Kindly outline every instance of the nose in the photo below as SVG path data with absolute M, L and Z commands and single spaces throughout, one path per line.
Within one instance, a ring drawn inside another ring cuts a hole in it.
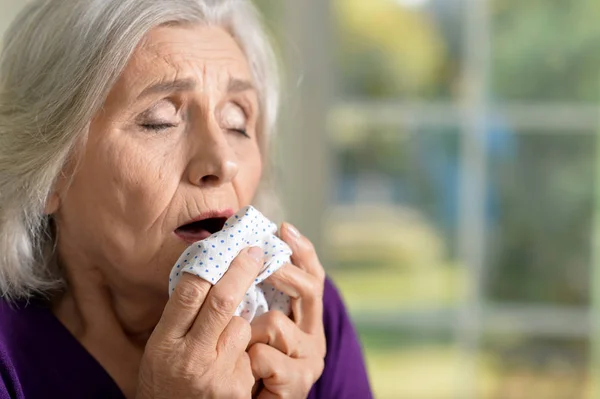
M 217 186 L 232 182 L 239 170 L 239 164 L 235 151 L 231 148 L 225 135 L 221 130 L 219 126 L 211 126 L 206 129 L 205 134 L 195 135 L 198 141 L 194 145 L 195 150 L 190 163 L 188 173 L 190 182 L 195 185 L 205 187 L 210 187 Z

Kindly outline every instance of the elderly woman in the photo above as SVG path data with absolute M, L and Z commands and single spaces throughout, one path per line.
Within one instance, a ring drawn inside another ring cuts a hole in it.
M 274 57 L 252 4 L 242 0 L 39 0 L 29 3 L 6 34 L 0 69 L 0 336 L 0 398 L 367 398 L 371 396 L 359 344 L 338 293 L 326 277 L 311 243 L 289 224 L 284 224 L 278 235 L 293 251 L 290 261 L 267 281 L 292 298 L 291 315 L 271 310 L 249 322 L 233 314 L 263 265 L 263 250 L 250 246 L 240 251 L 223 277 L 215 285 L 187 272 L 169 297 L 169 272 L 180 255 L 191 244 L 223 228 L 224 220 L 246 205 L 255 204 L 265 196 L 264 168 L 279 101 Z

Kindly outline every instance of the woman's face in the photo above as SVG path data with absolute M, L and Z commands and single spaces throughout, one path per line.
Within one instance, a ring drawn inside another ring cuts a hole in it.
M 235 211 L 251 202 L 261 177 L 262 165 L 257 135 L 258 101 L 247 60 L 234 39 L 224 30 L 218 27 L 180 26 L 158 28 L 150 32 L 136 51 L 108 98 L 103 108 L 92 121 L 88 141 L 71 183 L 57 190 L 58 206 L 53 210 L 58 229 L 58 249 L 60 258 L 70 271 L 89 266 L 105 283 L 132 293 L 133 287 L 166 295 L 169 271 L 178 257 L 190 243 L 206 237 L 215 230 Z M 184 225 L 199 219 L 213 218 L 191 225 Z

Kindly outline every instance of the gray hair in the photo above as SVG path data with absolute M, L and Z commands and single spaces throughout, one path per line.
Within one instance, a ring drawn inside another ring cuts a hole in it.
M 63 282 L 62 277 L 52 266 L 54 238 L 49 219 L 44 213 L 45 205 L 55 183 L 77 146 L 84 144 L 92 118 L 99 111 L 135 49 L 146 34 L 155 27 L 167 24 L 196 23 L 222 26 L 235 38 L 247 57 L 259 95 L 261 110 L 259 133 L 263 158 L 267 151 L 268 140 L 275 127 L 279 97 L 277 67 L 273 51 L 255 8 L 249 0 L 36 0 L 27 5 L 5 34 L 3 51 L 0 60 L 0 296 L 13 300 L 59 288 Z M 255 203 L 272 197 L 269 172 L 265 172 Z

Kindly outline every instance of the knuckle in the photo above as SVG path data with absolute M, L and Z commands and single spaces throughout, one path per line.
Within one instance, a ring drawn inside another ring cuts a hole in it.
M 202 293 L 200 286 L 196 283 L 190 280 L 184 282 L 178 286 L 179 290 L 176 290 L 178 303 L 182 306 L 186 308 L 192 308 L 197 307 L 201 299 Z
M 267 312 L 267 322 L 269 325 L 272 324 L 276 324 L 281 322 L 282 318 L 282 317 L 286 317 L 283 312 L 282 312 L 278 310 L 271 310 Z
M 297 285 L 298 292 L 301 297 L 306 299 L 313 298 L 316 300 L 321 300 L 324 292 L 323 284 L 313 275 L 307 274 L 305 282 Z
M 285 318 L 287 318 L 281 311 L 275 310 L 272 315 L 270 315 L 269 319 L 269 323 L 274 333 L 278 336 L 285 337 L 285 330 L 286 322 Z
M 309 282 L 311 291 L 312 291 L 316 294 L 317 294 L 321 291 L 319 289 L 321 288 L 322 284 L 318 277 L 314 275 L 309 274 L 308 280 Z
M 209 297 L 208 304 L 210 310 L 215 313 L 221 316 L 225 316 L 231 313 L 236 309 L 237 305 L 236 301 L 233 295 L 228 293 L 218 293 Z
M 247 352 L 249 357 L 255 361 L 261 359 L 264 353 L 264 348 L 260 345 L 255 344 L 251 346 Z
M 271 339 L 277 339 L 285 342 L 286 335 L 286 319 L 289 319 L 280 311 L 276 310 L 272 310 L 267 313 L 267 317 L 266 324 L 267 332 Z

